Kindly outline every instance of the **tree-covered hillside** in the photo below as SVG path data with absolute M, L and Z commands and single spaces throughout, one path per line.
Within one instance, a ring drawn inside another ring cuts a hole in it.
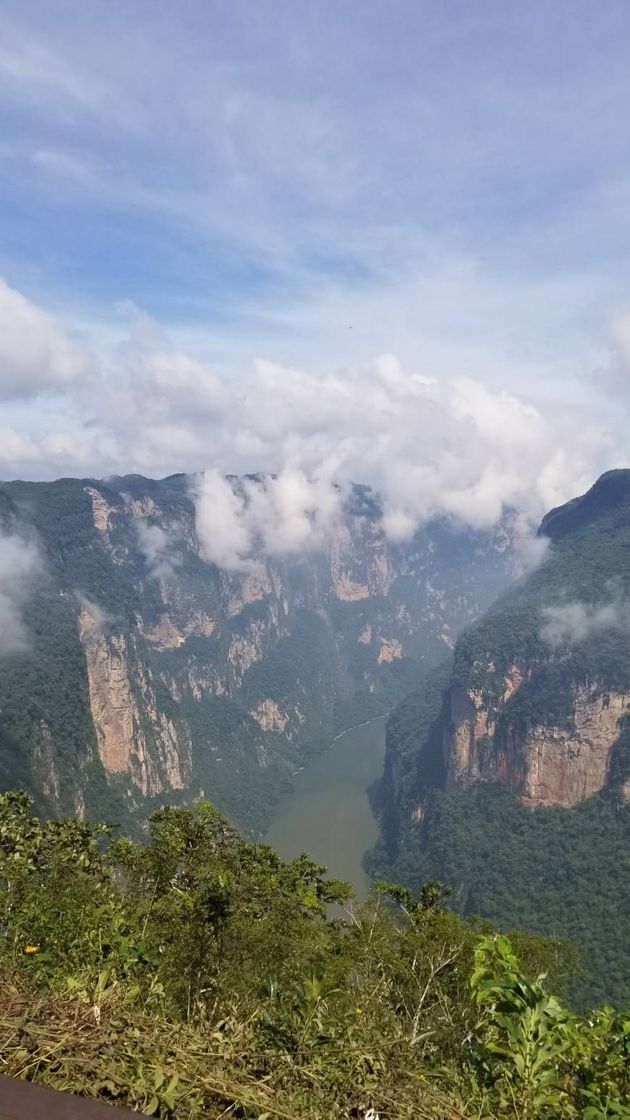
M 603 476 L 588 494 L 547 515 L 540 530 L 550 541 L 543 563 L 459 637 L 452 660 L 428 676 L 390 717 L 384 779 L 379 794 L 383 839 L 369 858 L 370 870 L 393 877 L 413 888 L 428 878 L 440 878 L 453 885 L 452 905 L 463 914 L 480 914 L 505 927 L 514 925 L 571 939 L 582 956 L 582 972 L 572 980 L 571 997 L 580 1005 L 602 1000 L 630 1001 L 630 728 L 627 712 L 630 699 L 630 471 L 619 471 Z

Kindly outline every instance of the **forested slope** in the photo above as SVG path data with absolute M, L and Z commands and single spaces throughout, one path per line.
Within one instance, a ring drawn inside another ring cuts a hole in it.
M 389 723 L 385 774 L 380 793 L 383 840 L 368 862 L 373 871 L 389 874 L 412 886 L 434 876 L 453 884 L 453 905 L 463 913 L 481 913 L 496 922 L 569 937 L 581 951 L 584 973 L 573 981 L 572 997 L 582 1004 L 594 1000 L 627 1001 L 630 997 L 630 735 L 630 471 L 616 471 L 602 477 L 588 494 L 547 515 L 540 529 L 550 542 L 544 561 L 535 572 L 503 596 L 485 616 L 459 637 L 452 661 L 424 681 L 396 710 Z

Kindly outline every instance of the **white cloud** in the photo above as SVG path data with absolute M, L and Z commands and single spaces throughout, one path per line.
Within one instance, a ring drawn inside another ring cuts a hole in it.
M 33 582 L 42 567 L 41 557 L 35 544 L 15 534 L 0 530 L 0 657 L 29 649 L 29 637 L 22 618 L 22 608 Z
M 193 488 L 196 510 L 196 529 L 202 556 L 208 561 L 233 571 L 245 571 L 254 568 L 262 555 L 283 556 L 303 553 L 323 545 L 340 516 L 342 500 L 339 490 L 329 479 L 307 478 L 302 471 L 286 467 L 276 476 L 266 476 L 255 479 L 230 480 L 223 478 L 216 469 L 204 472 L 196 478 Z
M 88 373 L 90 365 L 88 356 L 66 333 L 51 315 L 35 305 L 0 278 L 0 399 L 28 398 L 48 389 L 69 386 Z
M 196 529 L 202 558 L 220 567 L 238 571 L 248 570 L 252 564 L 252 539 L 250 529 L 244 518 L 244 496 L 238 494 L 217 469 L 204 472 L 196 479 L 193 492 L 196 506 Z
M 545 621 L 541 631 L 541 636 L 553 649 L 566 645 L 577 645 L 602 632 L 613 630 L 630 630 L 630 603 L 618 597 L 607 603 L 595 605 L 578 601 L 546 607 L 542 612 Z
M 548 555 L 551 543 L 548 537 L 533 535 L 531 524 L 517 525 L 515 546 L 516 550 L 517 570 L 519 575 L 524 575 L 533 571 L 541 565 Z
M 95 629 L 100 631 L 112 620 L 112 616 L 108 612 L 92 599 L 80 591 L 75 591 L 75 597 L 84 611 L 88 614 Z
M 136 530 L 139 548 L 145 559 L 149 573 L 153 577 L 157 579 L 166 579 L 172 576 L 176 567 L 181 563 L 181 557 L 177 552 L 177 536 L 174 526 L 164 530 L 160 525 L 141 520 L 136 523 Z
M 602 470 L 623 464 L 623 438 L 603 411 L 580 401 L 530 400 L 507 386 L 492 387 L 480 377 L 463 377 L 416 362 L 405 365 L 393 354 L 323 372 L 261 360 L 235 374 L 221 374 L 198 356 L 172 343 L 158 324 L 133 308 L 129 338 L 111 343 L 87 375 L 57 386 L 57 398 L 11 405 L 13 423 L 0 441 L 0 468 L 5 476 L 103 475 L 132 472 L 161 475 L 182 471 L 197 476 L 198 532 L 206 556 L 222 566 L 248 566 L 261 549 L 276 556 L 315 546 L 337 517 L 341 496 L 353 481 L 367 484 L 382 497 L 384 530 L 391 539 L 404 540 L 432 516 L 447 516 L 473 527 L 490 527 L 511 507 L 531 526 L 550 508 L 587 489 Z M 237 493 L 223 480 L 226 473 L 274 475 L 260 487 L 245 483 Z M 26 302 L 37 323 L 51 318 Z M 20 327 L 28 350 L 27 321 Z

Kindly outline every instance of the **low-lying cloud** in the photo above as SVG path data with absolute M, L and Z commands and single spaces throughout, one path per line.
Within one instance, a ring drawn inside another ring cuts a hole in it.
M 314 545 L 339 514 L 339 504 L 353 481 L 370 485 L 382 503 L 382 529 L 391 541 L 405 541 L 430 519 L 442 515 L 474 528 L 488 528 L 497 523 L 508 508 L 519 512 L 530 531 L 543 512 L 592 482 L 593 460 L 608 447 L 608 434 L 594 425 L 585 429 L 564 411 L 553 418 L 506 392 L 494 393 L 479 383 L 463 378 L 445 384 L 406 372 L 393 356 L 385 356 L 361 369 L 323 376 L 259 363 L 238 399 L 226 391 L 222 424 L 216 428 L 213 446 L 222 469 L 267 470 L 275 475 L 263 485 L 245 483 L 240 491 L 226 484 L 217 465 L 200 476 L 196 485 L 198 535 L 206 557 L 224 567 L 246 567 L 257 547 L 269 554 L 292 553 Z M 539 561 L 545 545 L 541 544 L 529 559 Z
M 562 647 L 582 644 L 590 638 L 606 631 L 617 630 L 630 631 L 630 603 L 619 596 L 607 603 L 593 604 L 577 601 L 546 607 L 542 612 L 545 621 L 541 629 L 541 637 L 554 649 Z
M 88 615 L 95 630 L 102 631 L 112 620 L 112 616 L 105 609 L 84 593 L 80 591 L 75 591 L 75 597 L 79 603 L 83 611 Z
M 34 425 L 14 430 L 7 427 L 0 442 L 0 469 L 5 475 L 35 477 L 67 474 L 98 476 L 134 472 L 160 476 L 181 471 L 193 475 L 199 540 L 206 557 L 221 566 L 245 569 L 259 552 L 290 555 L 317 545 L 339 514 L 340 505 L 352 482 L 367 484 L 381 499 L 383 530 L 391 541 L 404 541 L 431 518 L 442 515 L 474 528 L 490 528 L 510 509 L 517 512 L 531 528 L 546 510 L 585 490 L 602 470 L 623 464 L 622 445 L 611 424 L 602 421 L 603 412 L 563 399 L 535 403 L 508 386 L 496 389 L 478 379 L 405 366 L 390 353 L 364 363 L 326 372 L 295 368 L 262 359 L 227 375 L 172 344 L 159 325 L 134 311 L 127 338 L 92 361 L 53 318 L 5 285 L 0 291 L 0 321 L 14 310 L 18 327 L 0 347 L 0 393 L 38 394 L 44 403 Z M 151 574 L 165 574 L 174 554 L 168 531 L 149 524 L 138 532 Z M 229 485 L 224 476 L 261 474 L 266 482 Z M 63 428 L 50 427 L 55 416 Z
M 136 531 L 139 548 L 144 558 L 150 575 L 157 579 L 166 579 L 172 577 L 176 568 L 181 564 L 181 557 L 177 550 L 177 534 L 175 528 L 164 529 L 160 525 L 142 520 L 136 523 Z
M 24 651 L 29 648 L 30 640 L 23 619 L 22 609 L 34 581 L 42 568 L 41 557 L 35 544 L 17 535 L 0 530 L 0 657 Z
M 309 551 L 323 544 L 341 515 L 342 501 L 340 491 L 327 479 L 307 478 L 302 471 L 286 468 L 277 476 L 234 480 L 226 479 L 216 470 L 206 471 L 196 478 L 192 491 L 196 508 L 196 529 L 202 557 L 209 562 L 231 571 L 248 571 L 254 568 L 261 553 L 270 556 L 291 556 Z

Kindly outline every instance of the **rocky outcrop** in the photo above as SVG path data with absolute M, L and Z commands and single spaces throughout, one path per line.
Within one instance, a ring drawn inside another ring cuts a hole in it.
M 198 636 L 209 637 L 213 634 L 216 624 L 214 620 L 207 616 L 204 612 L 199 611 L 194 613 L 182 625 L 176 626 L 169 614 L 165 612 L 154 626 L 144 630 L 145 635 L 149 642 L 160 650 L 168 650 L 178 648 L 183 645 L 190 636 Z
M 529 806 L 548 805 L 573 806 L 604 789 L 609 774 L 612 751 L 619 734 L 619 722 L 630 706 L 629 697 L 623 694 L 609 693 L 603 695 L 596 689 L 581 688 L 576 692 L 572 730 L 541 726 L 532 727 L 520 742 L 513 744 L 507 735 L 505 746 L 497 761 L 499 773 L 506 780 L 514 782 L 522 801 Z M 521 769 L 520 775 L 514 773 L 516 763 Z
M 265 646 L 266 629 L 262 621 L 256 620 L 250 626 L 245 634 L 238 633 L 232 636 L 228 651 L 228 659 L 233 668 L 236 682 L 240 682 L 249 668 L 263 658 Z
M 564 726 L 536 722 L 524 727 L 510 722 L 508 703 L 527 675 L 523 668 L 513 665 L 506 674 L 502 696 L 495 708 L 490 709 L 481 692 L 453 685 L 447 692 L 443 719 L 445 763 L 448 787 L 467 786 L 482 780 L 500 780 L 508 784 L 527 807 L 552 806 L 572 807 L 605 788 L 610 770 L 612 752 L 618 738 L 620 719 L 630 711 L 630 696 L 593 685 L 576 687 L 572 699 L 571 717 Z M 502 712 L 504 717 L 499 728 L 498 720 Z
M 88 486 L 85 489 L 92 503 L 93 519 L 94 525 L 97 531 L 102 534 L 107 534 L 110 528 L 112 515 L 115 511 L 109 505 L 103 495 L 93 487 Z
M 241 613 L 247 605 L 260 601 L 270 594 L 274 589 L 267 566 L 260 564 L 256 571 L 241 577 L 232 577 L 227 580 L 228 588 L 227 615 L 232 617 Z
M 364 521 L 339 527 L 333 539 L 330 551 L 330 577 L 336 598 L 346 602 L 355 602 L 377 595 L 386 595 L 399 572 L 394 565 L 385 540 L 374 522 Z
M 106 634 L 100 621 L 86 607 L 82 607 L 78 621 L 80 638 L 85 654 L 91 711 L 96 735 L 100 760 L 108 774 L 125 774 L 144 796 L 152 796 L 168 789 L 182 789 L 188 781 L 190 766 L 189 752 L 181 741 L 173 722 L 164 712 L 159 711 L 154 691 L 149 680 L 143 674 L 138 681 L 138 693 L 133 687 L 130 679 L 128 641 L 124 634 Z M 147 725 L 153 734 L 147 735 Z
M 289 717 L 280 707 L 276 701 L 266 698 L 254 709 L 250 713 L 264 731 L 273 731 L 283 734 L 286 730 L 289 723 Z
M 390 663 L 403 657 L 403 648 L 400 640 L 393 638 L 386 638 L 380 637 L 380 647 L 377 660 L 378 664 Z
M 39 727 L 40 735 L 34 749 L 33 762 L 33 769 L 38 776 L 43 790 L 46 796 L 55 807 L 59 804 L 61 784 L 58 766 L 49 726 L 43 719 Z

